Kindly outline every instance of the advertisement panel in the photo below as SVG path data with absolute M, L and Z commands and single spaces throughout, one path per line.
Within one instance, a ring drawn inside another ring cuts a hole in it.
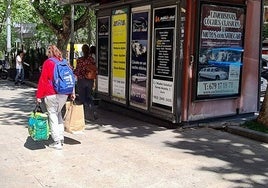
M 169 7 L 163 7 L 154 9 L 154 42 L 153 47 L 154 51 L 153 60 L 153 69 L 152 92 L 152 106 L 164 109 L 169 111 L 173 111 L 174 91 L 174 67 L 175 47 L 176 41 L 175 43 L 176 17 L 176 6 L 171 6 Z
M 197 91 L 196 95 L 197 99 L 201 99 L 225 97 L 238 96 L 240 91 L 240 83 L 243 52 L 243 45 L 244 23 L 245 13 L 244 8 L 206 4 L 201 5 L 199 52 L 199 59 L 197 67 Z
M 112 13 L 112 40 L 111 44 L 112 52 L 111 56 L 112 58 L 111 64 L 112 68 L 112 96 L 114 100 L 118 100 L 120 102 L 125 102 L 126 96 L 126 65 L 127 57 L 126 59 L 127 49 L 127 9 L 121 9 L 119 10 L 114 10 Z
M 100 92 L 108 94 L 109 92 L 109 47 L 110 29 L 109 31 L 110 25 L 109 21 L 110 23 L 109 17 L 102 17 L 104 18 L 99 18 L 97 24 L 98 24 L 97 29 L 98 27 L 98 52 L 97 56 L 98 64 L 98 78 L 97 76 L 98 82 L 98 92 Z
M 147 109 L 148 97 L 148 42 L 149 44 L 148 38 L 149 30 L 148 26 L 150 25 L 149 21 L 149 17 L 148 6 L 144 7 L 132 9 L 132 19 L 131 26 L 132 24 L 131 33 L 131 40 L 130 44 L 131 54 L 130 59 L 131 65 L 130 72 L 131 78 L 130 83 L 131 81 L 130 88 L 130 103 L 131 105 L 145 109 Z

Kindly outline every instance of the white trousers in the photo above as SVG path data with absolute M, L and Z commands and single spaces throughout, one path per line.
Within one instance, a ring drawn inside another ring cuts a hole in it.
M 68 95 L 56 94 L 54 95 L 46 96 L 44 99 L 45 104 L 48 112 L 49 122 L 51 133 L 52 139 L 57 142 L 57 141 L 64 140 L 64 122 L 63 120 L 61 111 L 67 100 Z

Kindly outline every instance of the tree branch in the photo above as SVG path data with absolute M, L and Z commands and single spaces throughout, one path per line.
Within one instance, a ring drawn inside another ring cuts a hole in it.
M 59 29 L 59 27 L 55 24 L 54 24 L 44 16 L 46 12 L 38 7 L 39 6 L 35 7 L 34 5 L 34 7 L 36 11 L 36 12 L 41 19 L 45 24 L 46 25 L 55 33 L 58 33 Z
M 89 13 L 91 9 L 90 7 L 86 7 L 86 9 L 83 15 L 78 18 L 80 19 L 75 20 L 74 23 L 74 31 L 76 31 L 81 28 L 84 28 L 88 23 L 88 19 L 90 18 Z

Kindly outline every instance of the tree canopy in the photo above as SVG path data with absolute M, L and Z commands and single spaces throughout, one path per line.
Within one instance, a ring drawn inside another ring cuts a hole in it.
M 62 49 L 66 49 L 66 47 L 70 38 L 71 32 L 71 6 L 69 5 L 61 6 L 59 5 L 57 0 L 33 0 L 31 3 L 37 13 L 45 25 L 50 28 L 53 33 L 57 36 L 57 46 Z M 78 7 L 75 7 L 74 28 L 74 32 L 81 28 L 86 27 L 90 18 L 90 7 L 86 6 L 77 6 Z
M 20 38 L 19 33 L 13 27 L 15 23 L 33 23 L 37 25 L 35 35 L 29 39 L 24 39 L 23 41 L 25 46 L 34 48 L 38 46 L 44 46 L 51 43 L 55 43 L 61 50 L 65 50 L 69 41 L 71 33 L 71 6 L 69 5 L 60 6 L 57 0 L 10 0 L 11 2 L 12 41 L 12 47 L 15 48 L 15 41 Z M 94 10 L 92 10 L 87 6 L 75 6 L 74 27 L 74 32 L 80 34 L 75 36 L 75 43 L 91 43 L 91 41 L 87 41 L 88 35 L 89 34 L 88 27 L 89 23 L 92 24 L 90 28 L 95 28 L 95 17 Z M 0 30 L 1 34 L 0 39 L 0 51 L 5 51 L 6 47 L 6 20 L 7 0 L 0 0 L 0 23 L 1 21 Z

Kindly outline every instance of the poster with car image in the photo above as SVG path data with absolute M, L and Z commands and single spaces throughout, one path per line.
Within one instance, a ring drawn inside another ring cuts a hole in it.
M 237 96 L 240 92 L 240 76 L 243 63 L 243 46 L 244 22 L 245 12 L 244 8 L 238 7 L 221 6 L 208 4 L 202 4 L 201 6 L 200 25 L 198 61 L 196 75 L 197 73 L 197 99 L 215 98 L 220 97 Z
M 104 18 L 99 18 L 97 23 L 98 25 L 98 49 L 97 53 L 98 57 L 98 75 L 97 80 L 98 78 L 98 91 L 100 92 L 107 93 L 108 95 L 109 89 L 109 37 L 110 39 L 109 32 L 109 27 L 110 29 L 109 21 L 109 17 L 102 17 Z
M 173 112 L 174 90 L 174 62 L 176 38 L 175 36 L 176 26 L 176 18 L 177 18 L 176 14 L 177 10 L 176 6 L 171 6 L 167 7 L 163 7 L 154 9 L 154 27 L 153 34 L 154 32 L 153 54 L 153 67 L 152 94 L 152 106 L 169 111 Z
M 130 92 L 130 103 L 131 105 L 145 109 L 147 109 L 148 95 L 147 96 L 148 90 L 148 53 L 148 18 L 149 14 L 148 10 L 146 11 L 140 9 L 134 8 L 136 9 L 132 9 L 132 21 L 130 49 L 131 49 L 131 60 L 130 58 L 131 64 L 130 73 L 131 77 Z M 144 8 L 148 9 L 147 6 Z

